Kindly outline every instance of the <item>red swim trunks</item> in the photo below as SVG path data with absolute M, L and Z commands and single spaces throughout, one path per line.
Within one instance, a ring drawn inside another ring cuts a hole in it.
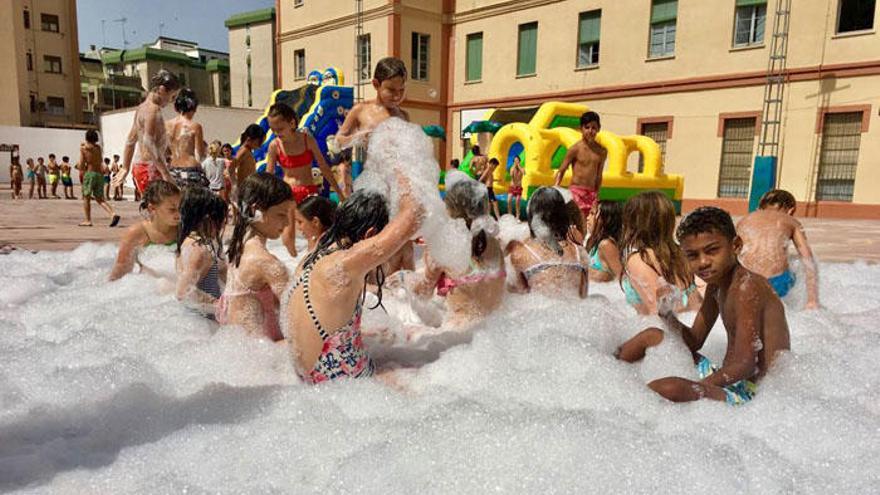
M 136 187 L 142 194 L 151 182 L 162 179 L 156 168 L 155 164 L 144 162 L 134 163 L 132 167 L 132 174 Z
M 571 185 L 569 189 L 575 202 L 585 217 L 588 217 L 592 209 L 598 201 L 598 192 L 594 189 L 583 186 Z
M 516 196 L 521 197 L 523 192 L 523 188 L 520 186 L 512 186 L 512 184 L 509 188 L 508 194 L 511 196 Z
M 297 205 L 301 204 L 307 197 L 317 195 L 320 191 L 320 187 L 316 185 L 291 185 L 291 190 L 293 194 L 293 198 Z

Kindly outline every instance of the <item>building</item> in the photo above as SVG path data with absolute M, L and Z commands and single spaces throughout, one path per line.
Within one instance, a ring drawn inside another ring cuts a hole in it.
M 80 54 L 80 78 L 83 114 L 83 122 L 92 125 L 98 125 L 100 114 L 110 110 L 135 106 L 142 101 L 146 94 L 146 89 L 142 87 L 140 76 L 111 75 L 105 74 L 104 65 L 101 59 L 102 54 L 114 49 L 105 49 L 97 50 L 93 44 L 90 51 Z
M 275 8 L 267 8 L 233 15 L 226 20 L 225 24 L 229 32 L 229 49 L 231 105 L 235 107 L 252 108 L 263 108 L 277 86 L 275 67 Z
M 69 127 L 79 125 L 82 120 L 76 2 L 72 0 L 8 0 L 0 3 L 0 56 L 5 62 L 5 68 L 0 75 L 0 125 Z
M 684 209 L 700 204 L 719 204 L 738 214 L 745 211 L 752 164 L 757 148 L 777 0 L 454 0 L 363 0 L 362 36 L 356 40 L 357 18 L 353 2 L 276 1 L 278 32 L 276 54 L 279 86 L 292 87 L 304 78 L 307 68 L 339 65 L 350 78 L 357 64 L 366 82 L 369 67 L 386 54 L 398 56 L 408 63 L 411 75 L 406 106 L 418 123 L 441 123 L 449 135 L 440 160 L 463 157 L 461 130 L 490 109 L 516 109 L 534 107 L 545 101 L 560 100 L 586 104 L 603 115 L 603 126 L 619 134 L 640 133 L 653 137 L 664 151 L 666 170 L 686 176 Z M 798 0 L 792 2 L 778 174 L 778 185 L 793 192 L 812 216 L 880 217 L 880 123 L 875 121 L 880 107 L 880 35 L 875 32 L 879 12 L 876 0 Z M 630 157 L 632 171 L 638 168 L 638 158 Z M 373 96 L 368 84 L 363 95 Z
M 109 77 L 125 76 L 139 78 L 144 89 L 148 89 L 150 78 L 161 69 L 166 69 L 178 75 L 182 85 L 192 89 L 201 103 L 217 106 L 230 106 L 229 58 L 227 53 L 201 48 L 194 42 L 164 37 L 160 37 L 152 44 L 148 44 L 135 49 L 106 51 L 101 54 L 105 74 Z

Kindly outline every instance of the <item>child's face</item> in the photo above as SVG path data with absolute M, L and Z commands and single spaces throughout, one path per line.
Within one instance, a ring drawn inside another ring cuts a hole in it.
M 227 158 L 231 158 L 232 156 L 232 148 L 228 147 L 223 147 L 222 150 L 223 155 Z
M 732 269 L 735 264 L 743 242 L 738 236 L 730 239 L 719 233 L 712 231 L 684 237 L 681 241 L 681 246 L 692 272 L 708 283 L 717 283 Z
M 148 209 L 153 220 L 161 225 L 166 226 L 178 225 L 180 221 L 179 203 L 180 205 L 181 195 L 175 195 L 164 199 L 157 205 L 149 205 Z
M 581 126 L 582 137 L 586 142 L 591 143 L 595 141 L 596 136 L 600 130 L 600 125 L 596 122 L 593 121 Z
M 245 146 L 250 149 L 254 149 L 259 148 L 259 147 L 262 143 L 255 138 L 248 138 L 245 143 Z
M 385 107 L 394 109 L 398 108 L 404 99 L 406 90 L 405 85 L 405 79 L 401 77 L 395 77 L 390 79 L 385 80 L 380 83 L 374 79 L 373 86 L 377 92 L 377 98 Z
M 292 202 L 289 200 L 273 206 L 262 212 L 262 220 L 253 224 L 255 229 L 263 236 L 269 239 L 277 239 L 289 223 L 289 210 Z
M 293 130 L 294 126 L 292 122 L 286 120 L 280 116 L 268 116 L 268 123 L 271 130 L 277 135 L 285 135 L 289 132 Z
M 322 234 L 324 230 L 323 226 L 317 216 L 311 219 L 309 219 L 298 210 L 297 209 L 295 220 L 297 229 L 307 238 L 316 238 Z

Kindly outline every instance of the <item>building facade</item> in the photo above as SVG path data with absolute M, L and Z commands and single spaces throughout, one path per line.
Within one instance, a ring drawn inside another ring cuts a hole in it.
M 263 108 L 277 86 L 275 67 L 275 8 L 268 8 L 234 15 L 224 22 L 229 32 L 231 105 L 235 107 L 250 108 Z
M 7 63 L 0 76 L 0 124 L 16 126 L 43 126 L 68 127 L 80 125 L 82 121 L 82 113 L 79 78 L 80 74 L 76 6 L 75 0 L 8 0 L 0 3 L 0 57 Z

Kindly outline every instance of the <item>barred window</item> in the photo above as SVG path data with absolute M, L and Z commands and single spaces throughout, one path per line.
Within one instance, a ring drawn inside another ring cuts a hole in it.
M 862 120 L 863 116 L 862 112 L 849 112 L 847 113 L 830 113 L 825 115 L 822 131 L 821 145 L 816 192 L 816 200 L 847 201 L 852 201 L 860 144 Z
M 747 198 L 749 191 L 751 170 L 752 166 L 756 122 L 756 118 L 733 118 L 724 120 L 722 149 L 720 167 L 718 197 L 725 198 Z

